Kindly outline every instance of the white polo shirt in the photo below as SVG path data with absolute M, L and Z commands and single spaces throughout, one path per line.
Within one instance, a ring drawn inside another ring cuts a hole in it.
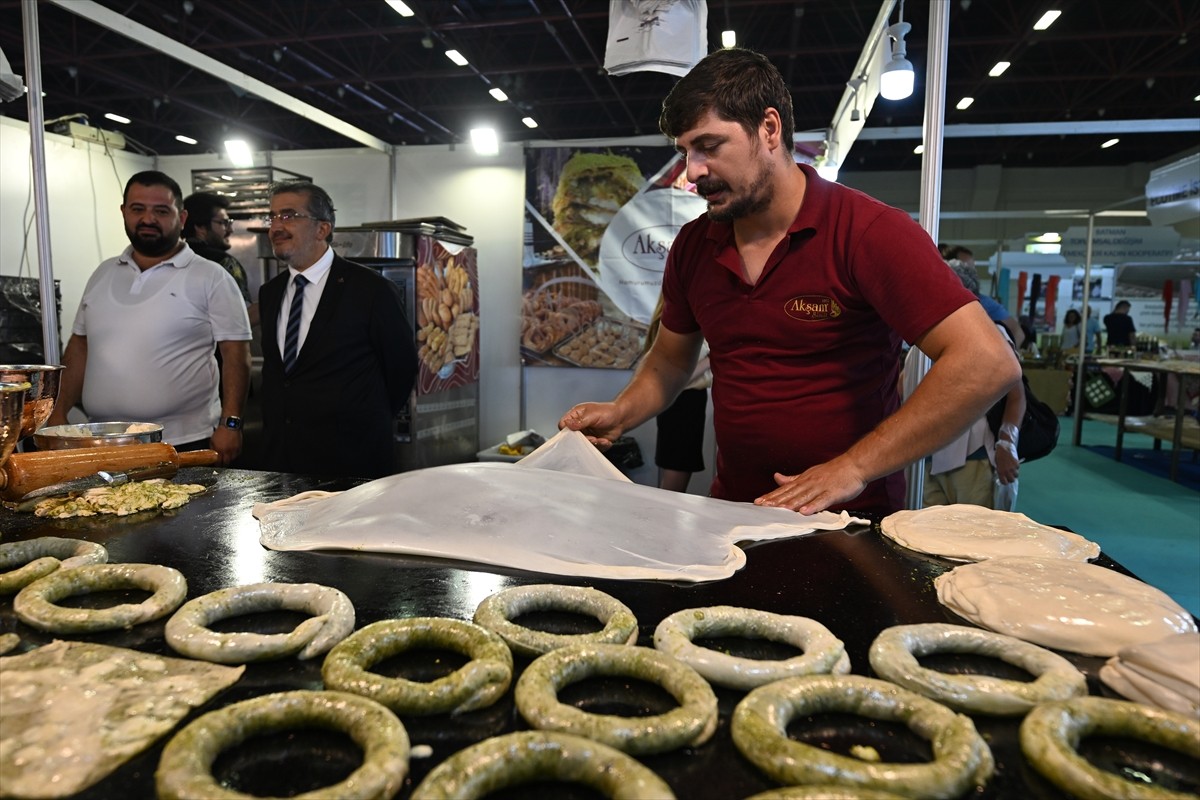
M 143 272 L 132 259 L 130 246 L 120 256 L 104 261 L 89 279 L 72 329 L 75 334 L 87 337 L 88 351 L 82 401 L 90 421 L 156 422 L 164 425 L 163 442 L 178 444 L 209 438 L 219 419 L 218 370 L 214 352 L 218 341 L 250 341 L 251 330 L 244 302 L 234 279 L 220 265 L 199 257 L 186 245 L 175 255 Z

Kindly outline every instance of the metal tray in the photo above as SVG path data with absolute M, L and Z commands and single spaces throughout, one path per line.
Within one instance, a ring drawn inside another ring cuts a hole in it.
M 553 349 L 554 355 L 566 362 L 578 367 L 617 369 L 629 369 L 635 364 L 642 354 L 647 330 L 639 325 L 624 322 L 601 316 L 588 326 L 557 344 Z M 614 349 L 614 343 L 621 346 Z

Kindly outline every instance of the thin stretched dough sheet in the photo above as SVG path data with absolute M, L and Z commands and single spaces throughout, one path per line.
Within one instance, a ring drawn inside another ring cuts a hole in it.
M 441 557 L 558 575 L 622 579 L 657 579 L 699 582 L 729 577 L 745 563 L 745 555 L 735 542 L 792 536 L 847 527 L 853 518 L 829 512 L 805 517 L 789 511 L 672 492 L 620 480 L 493 462 L 436 467 L 385 477 L 337 494 L 257 506 L 262 545 L 273 550 L 355 550 Z
M 1013 556 L 962 565 L 934 579 L 939 601 L 957 614 L 982 627 L 1046 647 L 1094 656 L 1113 656 L 1126 646 L 1150 643 L 1173 634 L 1197 631 L 1191 615 L 1163 592 L 1136 579 L 1101 566 L 1062 559 Z

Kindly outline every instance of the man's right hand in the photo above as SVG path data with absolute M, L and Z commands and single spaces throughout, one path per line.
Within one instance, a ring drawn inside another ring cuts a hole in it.
M 558 424 L 560 430 L 565 428 L 581 432 L 601 451 L 609 449 L 617 438 L 623 433 L 618 406 L 612 402 L 597 403 L 587 402 L 575 406 L 562 417 Z

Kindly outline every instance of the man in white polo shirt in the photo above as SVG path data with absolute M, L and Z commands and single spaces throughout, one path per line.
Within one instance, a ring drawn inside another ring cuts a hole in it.
M 234 279 L 219 265 L 196 255 L 180 237 L 186 217 L 179 184 L 159 171 L 137 172 L 126 184 L 121 209 L 131 246 L 120 255 L 103 262 L 88 280 L 63 358 L 64 369 L 58 402 L 48 424 L 64 424 L 69 410 L 80 402 L 89 420 L 155 422 L 164 425 L 163 440 L 181 450 L 213 447 L 226 465 L 239 455 L 242 447 L 241 415 L 249 381 L 251 331 L 245 304 Z M 214 352 L 219 346 L 224 367 L 219 376 Z

